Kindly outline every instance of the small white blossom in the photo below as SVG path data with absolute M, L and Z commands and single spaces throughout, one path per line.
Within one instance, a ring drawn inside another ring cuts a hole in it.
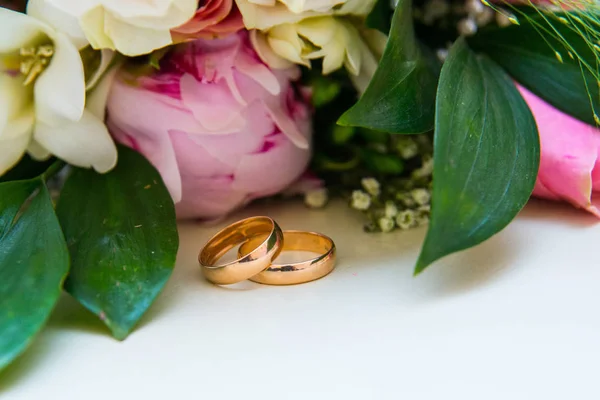
M 428 158 L 423 161 L 422 167 L 415 170 L 414 170 L 412 174 L 412 178 L 415 179 L 425 178 L 432 175 L 433 171 L 433 158 Z
M 423 206 L 420 206 L 416 209 L 420 212 L 429 213 L 431 212 L 431 205 L 421 205 Z
M 418 205 L 425 205 L 430 203 L 431 199 L 431 194 L 429 190 L 421 188 L 416 188 L 418 189 L 414 189 L 410 192 L 412 197 Z
M 366 193 L 360 190 L 355 190 L 352 194 L 351 207 L 357 210 L 363 211 L 368 210 L 371 205 L 371 197 Z
M 414 207 L 416 204 L 414 199 L 410 193 L 411 192 L 400 192 L 396 194 L 396 199 L 402 203 L 405 207 Z
M 417 224 L 416 217 L 416 213 L 411 210 L 406 210 L 399 213 L 396 218 L 396 224 L 400 229 L 405 230 L 415 227 Z
M 378 224 L 382 232 L 386 233 L 390 232 L 395 228 L 395 224 L 393 219 L 391 218 L 383 217 L 379 219 Z
M 459 21 L 457 26 L 458 30 L 459 33 L 464 36 L 470 36 L 476 33 L 478 28 L 475 19 L 471 17 L 467 17 Z
M 304 201 L 307 206 L 311 208 L 323 208 L 327 203 L 329 199 L 328 192 L 326 188 L 319 189 L 313 190 L 307 192 L 304 197 Z
M 408 137 L 403 137 L 398 139 L 397 146 L 397 150 L 400 155 L 403 159 L 409 159 L 415 157 L 418 153 L 419 149 L 417 144 L 412 138 Z
M 385 209 L 384 214 L 385 212 L 385 217 L 390 218 L 394 218 L 398 213 L 398 209 L 395 203 L 391 201 L 387 201 L 389 202 L 386 202 Z
M 361 182 L 362 185 L 366 192 L 375 197 L 379 196 L 381 188 L 380 187 L 380 183 L 374 178 L 363 178 Z

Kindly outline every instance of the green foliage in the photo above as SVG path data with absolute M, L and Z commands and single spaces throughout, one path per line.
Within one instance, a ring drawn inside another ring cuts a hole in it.
M 585 35 L 585 26 L 578 22 L 583 20 L 583 14 L 573 12 L 548 16 L 541 13 L 535 14 L 524 14 L 519 20 L 520 25 L 514 25 L 504 29 L 494 28 L 486 29 L 468 40 L 473 48 L 486 54 L 499 64 L 515 79 L 524 86 L 557 108 L 589 124 L 600 123 L 597 114 L 600 109 L 600 89 L 598 85 L 598 44 L 589 42 Z
M 468 47 L 464 39 L 459 39 L 454 45 L 442 70 L 437 98 L 436 115 L 432 210 L 430 227 L 414 273 L 419 273 L 436 260 L 447 255 L 476 245 L 486 240 L 504 228 L 516 215 L 526 203 L 532 192 L 539 165 L 539 139 L 535 122 L 527 105 L 510 79 L 500 67 L 486 57 L 477 55 Z
M 57 212 L 67 240 L 72 261 L 71 271 L 64 288 L 87 308 L 97 315 L 110 329 L 117 340 L 125 338 L 154 300 L 168 279 L 174 266 L 178 245 L 178 239 L 174 207 L 171 198 L 158 173 L 143 156 L 130 149 L 120 148 L 118 166 L 108 174 L 100 175 L 91 170 L 75 169 L 66 183 L 57 207 Z
M 0 268 L 0 370 L 6 366 L 16 357 L 24 351 L 46 322 L 60 295 L 63 281 L 67 274 L 69 266 L 69 258 L 66 244 L 47 189 L 42 176 L 31 180 L 7 182 L 0 184 Z
M 412 134 L 430 131 L 433 127 L 435 114 L 435 97 L 439 71 L 439 65 L 436 59 L 416 40 L 413 27 L 411 0 L 402 0 L 398 3 L 394 15 L 389 38 L 382 60 L 368 88 L 359 101 L 340 118 L 339 124 L 344 125 L 356 126 L 393 133 Z

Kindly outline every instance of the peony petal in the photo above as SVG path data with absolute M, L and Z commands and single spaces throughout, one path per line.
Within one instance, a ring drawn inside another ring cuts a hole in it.
M 591 200 L 592 190 L 592 171 L 597 161 L 600 147 L 600 130 L 559 111 L 524 88 L 518 85 L 519 90 L 529 106 L 536 120 L 540 136 L 541 148 L 541 158 L 537 184 L 534 192 L 534 196 L 566 200 L 579 207 L 595 213 Z
M 223 134 L 237 132 L 245 126 L 246 122 L 241 113 L 243 107 L 230 92 L 228 85 L 224 82 L 208 84 L 203 84 L 197 81 L 193 76 L 186 74 L 181 79 L 181 91 L 182 101 L 193 114 L 196 119 L 207 131 L 206 133 L 218 133 Z
M 89 43 L 83 31 L 80 26 L 77 18 L 73 15 L 68 13 L 63 10 L 58 8 L 46 0 L 29 0 L 27 6 L 27 14 L 37 19 L 46 23 L 58 31 L 65 33 L 71 40 L 78 49 L 81 49 Z
M 79 53 L 67 36 L 61 33 L 57 33 L 54 39 L 55 53 L 49 66 L 37 79 L 34 90 L 35 96 L 36 116 L 38 120 L 48 125 L 57 126 L 68 121 L 78 121 L 83 113 L 85 102 L 85 82 L 83 65 Z
M 266 151 L 254 154 L 249 154 L 241 158 L 235 174 L 233 189 L 238 191 L 251 193 L 256 197 L 261 197 L 275 194 L 282 190 L 302 175 L 309 163 L 311 152 L 307 149 L 300 149 L 290 142 L 286 136 L 281 134 L 277 134 L 269 138 L 272 147 Z M 266 165 L 277 165 L 278 169 L 272 169 L 267 172 L 264 167 Z
M 109 127 L 112 134 L 116 140 L 134 149 L 144 155 L 154 166 L 160 174 L 175 203 L 181 202 L 182 197 L 182 185 L 180 173 L 172 143 L 167 132 L 163 132 L 155 133 L 128 127 L 126 131 L 116 126 L 109 121 Z
M 236 70 L 237 70 L 258 83 L 272 95 L 279 95 L 281 88 L 276 76 L 274 74 L 270 69 L 251 55 L 246 53 L 240 53 L 236 59 L 235 66 Z
M 67 122 L 59 126 L 54 126 L 39 122 L 35 126 L 34 137 L 36 142 L 56 156 L 75 166 L 86 168 L 92 167 L 101 174 L 107 172 L 115 166 L 117 161 L 117 149 L 105 125 L 101 121 L 86 110 L 83 114 L 81 120 L 77 122 Z
M 32 110 L 8 122 L 1 133 L 0 138 L 0 147 L 3 151 L 0 151 L 0 176 L 17 164 L 25 152 L 31 139 L 31 134 L 33 130 L 34 120 L 34 114 Z

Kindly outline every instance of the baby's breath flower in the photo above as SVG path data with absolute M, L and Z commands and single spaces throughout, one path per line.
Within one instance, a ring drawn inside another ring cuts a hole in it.
M 366 192 L 372 196 L 376 197 L 380 195 L 381 190 L 380 183 L 374 178 L 370 177 L 368 178 L 363 178 L 361 182 L 362 185 Z
M 329 199 L 328 192 L 326 188 L 319 189 L 313 190 L 307 192 L 304 197 L 304 201 L 307 206 L 311 208 L 323 208 L 327 203 Z
M 387 201 L 389 202 L 386 202 L 385 209 L 384 214 L 385 212 L 385 217 L 390 218 L 394 218 L 398 213 L 398 209 L 395 203 L 391 201 Z
M 416 205 L 415 201 L 410 192 L 398 192 L 396 195 L 396 199 L 400 202 L 406 207 L 413 207 Z
M 360 190 L 355 190 L 352 194 L 351 207 L 357 210 L 365 211 L 369 209 L 371 205 L 371 199 L 370 195 Z
M 431 194 L 429 190 L 421 188 L 418 188 L 411 191 L 411 195 L 414 200 L 417 204 L 422 206 L 423 205 L 429 204 L 431 199 Z
M 395 221 L 397 226 L 402 230 L 406 230 L 415 227 L 417 224 L 415 211 L 411 210 L 404 210 L 398 214 Z
M 433 171 L 433 158 L 427 157 L 429 158 L 424 158 L 423 163 L 421 167 L 413 171 L 412 175 L 411 175 L 413 179 L 419 179 L 428 177 L 432 175 Z
M 397 139 L 396 145 L 396 149 L 399 155 L 404 159 L 409 159 L 414 157 L 418 155 L 419 149 L 417 144 L 412 138 L 408 137 L 401 137 Z
M 417 208 L 417 211 L 422 212 L 428 213 L 428 215 L 431 211 L 431 205 L 422 205 Z
M 386 233 L 390 232 L 394 229 L 395 225 L 393 218 L 383 217 L 379 219 L 378 224 L 382 232 Z

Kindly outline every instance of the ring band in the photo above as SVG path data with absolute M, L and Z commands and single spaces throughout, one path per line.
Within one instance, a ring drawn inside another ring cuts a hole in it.
M 225 285 L 236 283 L 247 279 L 267 269 L 282 250 L 283 240 L 283 233 L 275 221 L 268 217 L 252 217 L 235 223 L 222 230 L 209 240 L 200 252 L 198 259 L 204 275 L 206 279 L 216 284 Z M 218 260 L 230 250 L 243 243 L 247 242 L 252 239 L 252 246 L 247 246 L 245 254 L 232 262 L 217 265 Z M 258 236 L 262 240 L 255 240 Z
M 267 269 L 251 277 L 250 280 L 259 283 L 270 285 L 290 285 L 304 283 L 319 279 L 327 275 L 334 269 L 336 256 L 336 250 L 335 245 L 331 238 L 321 234 L 312 232 L 294 231 L 287 230 L 283 232 L 284 238 L 282 251 L 307 251 L 321 254 L 317 257 L 303 262 L 283 264 L 274 263 Z M 262 237 L 254 237 L 241 245 L 238 251 L 238 256 L 242 257 L 254 248 L 256 244 L 261 242 Z

